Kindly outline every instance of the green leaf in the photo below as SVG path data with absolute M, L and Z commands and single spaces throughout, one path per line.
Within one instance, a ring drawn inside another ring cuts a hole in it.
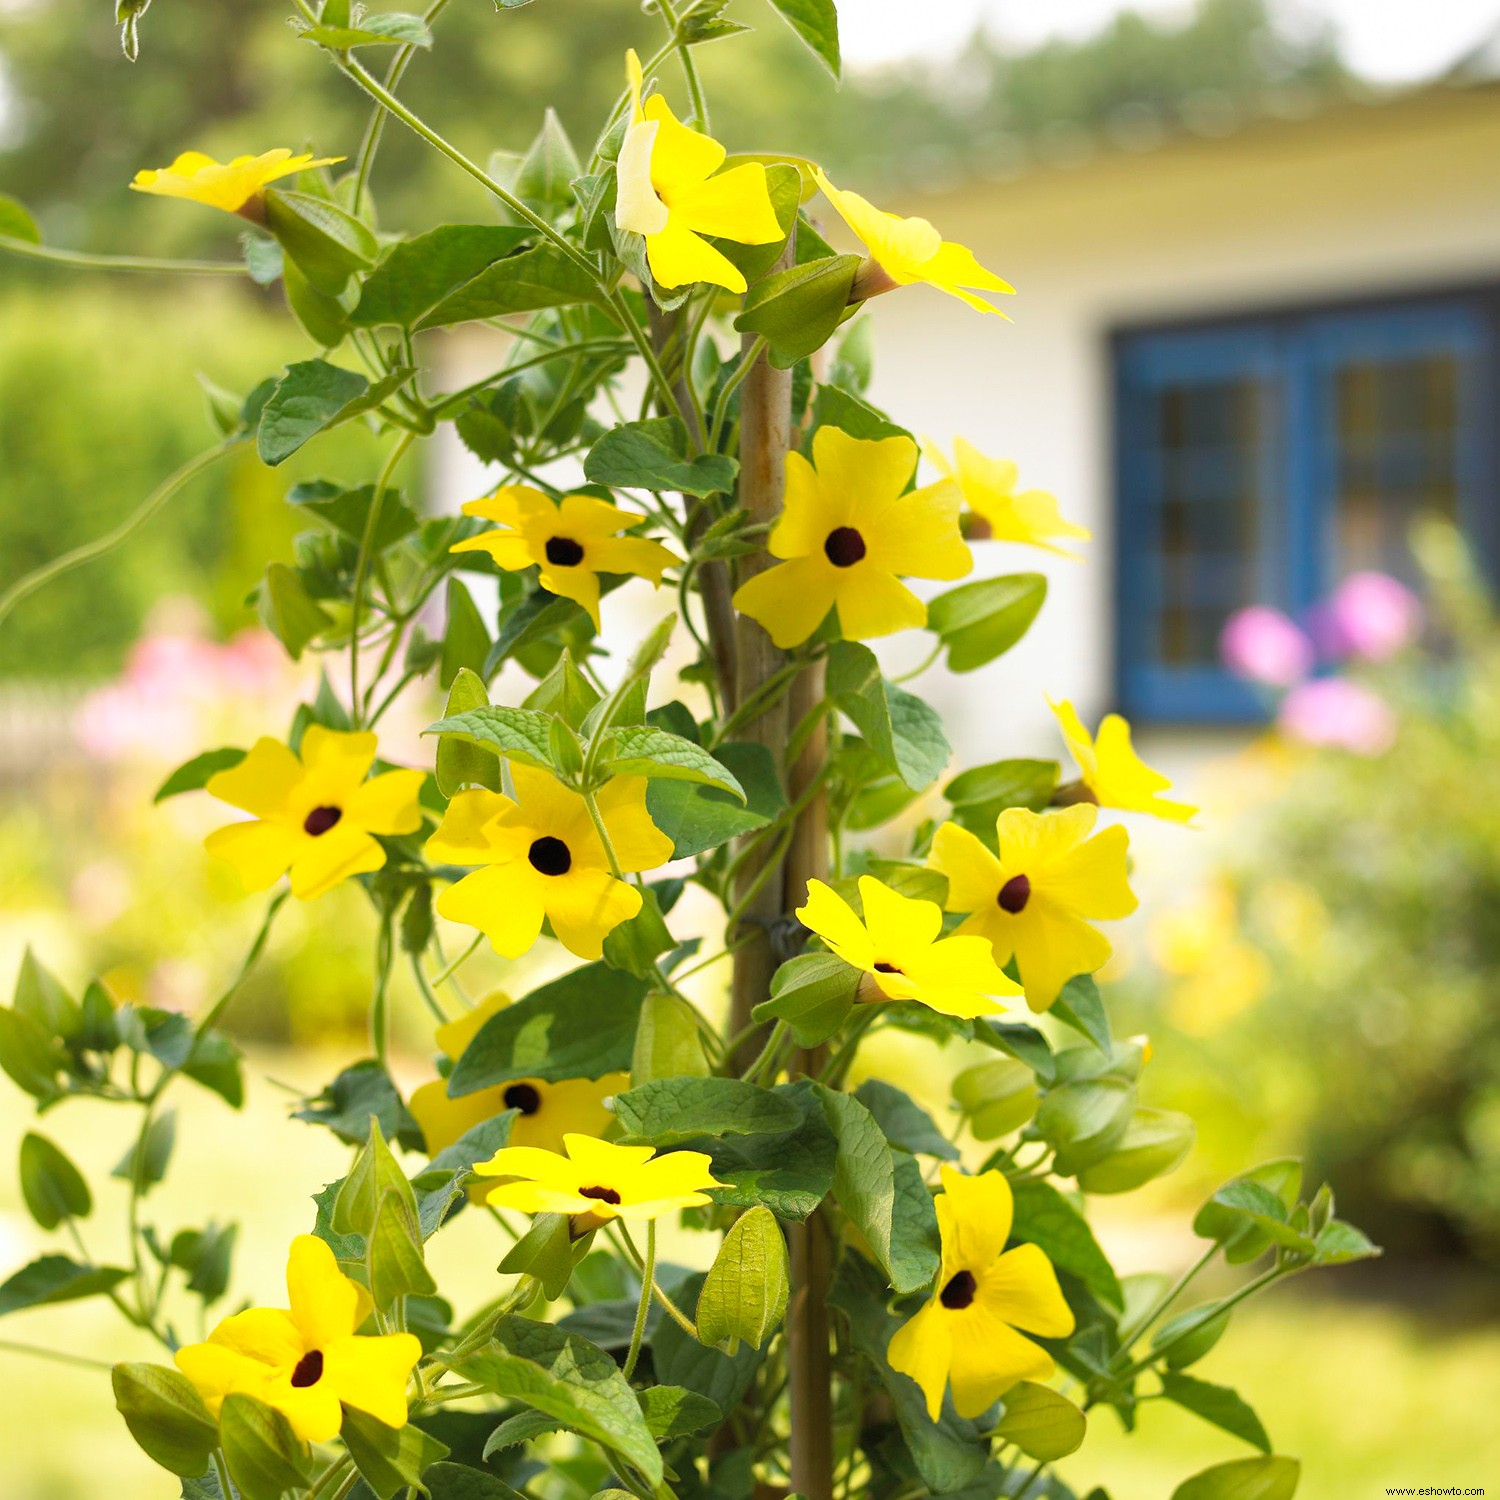
M 374 234 L 354 216 L 328 198 L 271 187 L 264 195 L 268 227 L 313 291 L 329 298 L 338 298 L 355 272 L 369 268 L 377 258 L 379 247 Z
M 1039 1098 L 1035 1074 L 1029 1064 L 1012 1057 L 977 1064 L 960 1072 L 953 1080 L 952 1089 L 954 1098 L 967 1117 L 971 1133 L 980 1141 L 995 1140 L 1020 1128 L 1035 1114 Z
M 632 1088 L 616 1097 L 615 1113 L 628 1143 L 666 1147 L 704 1136 L 783 1134 L 799 1125 L 802 1113 L 790 1099 L 739 1079 L 707 1077 L 663 1078 Z
M 1272 1452 L 1270 1440 L 1263 1425 L 1251 1407 L 1232 1389 L 1169 1370 L 1161 1375 L 1163 1393 L 1168 1399 L 1268 1454 Z
M 557 716 L 574 731 L 581 730 L 588 715 L 600 701 L 600 694 L 579 671 L 570 652 L 561 654 L 555 667 L 524 700 L 522 707 Z
M 585 476 L 593 483 L 616 487 L 679 492 L 701 497 L 733 490 L 738 467 L 736 459 L 720 454 L 702 454 L 689 459 L 686 427 L 679 418 L 669 417 L 620 424 L 597 441 L 584 461 Z
M 767 340 L 769 364 L 785 370 L 819 349 L 832 335 L 845 315 L 861 258 L 854 255 L 837 255 L 800 264 L 767 276 L 752 285 L 745 296 L 743 309 L 733 324 L 738 331 L 762 336 Z
M 446 604 L 446 625 L 443 637 L 439 681 L 442 688 L 450 688 L 460 671 L 467 670 L 476 675 L 483 670 L 491 648 L 489 633 L 468 589 L 457 577 L 450 577 L 447 587 Z
M 81 1265 L 62 1255 L 50 1254 L 38 1258 L 14 1273 L 0 1287 L 0 1315 L 38 1306 L 76 1300 L 106 1293 L 131 1273 L 122 1269 Z
M 0 1007 L 0 1066 L 22 1090 L 38 1099 L 50 1099 L 58 1093 L 56 1075 L 68 1062 L 60 1046 L 42 1026 L 30 1016 L 13 1009 Z
M 970 769 L 953 778 L 943 789 L 943 795 L 952 805 L 963 824 L 992 842 L 995 836 L 995 823 L 1000 811 L 1008 807 L 1022 807 L 1038 813 L 1049 805 L 1058 780 L 1058 765 L 1050 761 L 1017 759 L 997 762 Z
M 690 782 L 719 788 L 745 801 L 745 791 L 728 767 L 691 741 L 649 724 L 625 726 L 609 730 L 604 737 L 598 751 L 601 768 L 612 776 L 638 776 Z
M 836 79 L 842 75 L 836 0 L 771 0 L 774 6 Z
M 640 1010 L 629 1069 L 632 1081 L 638 1087 L 660 1079 L 707 1076 L 710 1070 L 703 1048 L 698 1021 L 687 1002 L 670 993 L 656 992 L 647 996 Z
M 390 1500 L 406 1486 L 418 1486 L 429 1467 L 447 1456 L 450 1450 L 446 1445 L 410 1422 L 394 1430 L 354 1407 L 345 1407 L 340 1435 L 362 1478 L 379 1500 Z
M 330 294 L 313 285 L 302 272 L 294 260 L 286 257 L 283 262 L 283 286 L 288 306 L 304 329 L 321 349 L 330 350 L 338 346 L 348 334 L 348 310 L 357 295 L 351 281 L 339 294 Z
M 924 701 L 883 680 L 875 653 L 860 643 L 839 641 L 829 649 L 826 690 L 838 708 L 856 725 L 871 750 L 914 790 L 928 786 L 940 775 L 952 754 L 939 717 Z
M 225 1396 L 220 1414 L 220 1441 L 231 1479 L 244 1500 L 279 1500 L 285 1490 L 305 1487 L 312 1475 L 312 1461 L 306 1445 L 298 1439 L 284 1414 L 244 1394 L 236 1393 Z
M 772 977 L 769 1000 L 760 1003 L 751 1010 L 753 1019 L 763 1022 L 783 1020 L 789 1024 L 798 1047 L 813 1047 L 837 1033 L 855 1002 L 862 973 L 832 953 L 816 953 L 799 956 L 779 966 Z
M 386 1142 L 377 1118 L 372 1116 L 369 1121 L 369 1133 L 340 1189 L 334 1204 L 331 1219 L 332 1228 L 338 1233 L 368 1237 L 372 1232 L 378 1211 L 387 1192 L 395 1192 L 414 1216 L 416 1211 L 415 1194 L 404 1172 Z
M 205 1473 L 211 1452 L 219 1445 L 218 1427 L 191 1382 L 176 1369 L 148 1363 L 118 1363 L 112 1369 L 112 1384 L 116 1406 L 138 1446 L 154 1461 L 174 1474 L 190 1478 Z
M 1232 1205 L 1221 1203 L 1217 1193 L 1197 1212 L 1192 1227 L 1195 1235 L 1220 1242 L 1229 1264 L 1242 1264 L 1256 1258 L 1270 1246 L 1271 1239 L 1255 1222 Z M 1228 1187 L 1240 1182 L 1253 1183 L 1267 1190 L 1281 1206 L 1280 1218 L 1284 1222 L 1292 1207 L 1297 1201 L 1302 1179 L 1302 1163 L 1296 1159 L 1282 1158 L 1264 1163 L 1232 1180 Z M 1275 1215 L 1275 1210 L 1263 1203 L 1262 1209 Z
M 377 487 L 371 484 L 349 489 L 333 481 L 315 480 L 297 483 L 287 495 L 288 503 L 301 508 L 356 545 L 362 544 Z M 369 544 L 373 553 L 383 552 L 417 531 L 422 520 L 398 491 L 387 488 L 382 494 L 381 503 Z
M 42 243 L 42 236 L 33 216 L 19 201 L 7 195 L 0 194 L 0 235 L 38 245 Z
M 459 1374 L 500 1396 L 519 1401 L 560 1421 L 563 1425 L 619 1454 L 654 1486 L 663 1480 L 663 1461 L 634 1393 L 612 1357 L 587 1341 L 547 1324 L 512 1315 L 502 1318 L 495 1327 L 493 1342 L 481 1351 L 455 1363 Z
M 361 1145 L 369 1138 L 371 1117 L 375 1117 L 382 1136 L 387 1140 L 395 1140 L 407 1149 L 422 1149 L 422 1136 L 385 1069 L 375 1060 L 367 1059 L 342 1070 L 318 1095 L 305 1101 L 293 1114 L 293 1118 L 324 1126 L 347 1143 Z
M 1279 1456 L 1265 1456 L 1217 1465 L 1202 1471 L 1174 1489 L 1171 1500 L 1293 1500 L 1300 1478 L 1300 1465 L 1295 1459 Z
M 349 320 L 363 326 L 384 324 L 410 327 L 439 302 L 487 268 L 519 247 L 532 232 L 529 228 L 465 224 L 443 226 L 399 244 L 389 251 L 364 282 L 360 300 Z
M 826 1118 L 838 1142 L 833 1189 L 839 1204 L 869 1245 L 897 1293 L 912 1292 L 930 1285 L 938 1271 L 936 1216 L 929 1196 L 925 1216 L 919 1216 L 915 1234 L 899 1235 L 896 1231 L 896 1161 L 878 1123 L 862 1103 L 852 1096 L 814 1084 Z
M 1115 1273 L 1081 1213 L 1052 1185 L 1041 1181 L 1024 1181 L 1013 1184 L 1014 1212 L 1011 1240 L 1038 1245 L 1057 1268 L 1078 1278 L 1099 1301 L 1117 1310 L 1123 1309 L 1123 1295 Z
M 519 1078 L 534 1077 L 549 1081 L 580 1077 L 596 1078 L 629 1066 L 640 1007 L 646 991 L 644 981 L 597 963 L 567 973 L 489 1018 L 457 1060 L 449 1079 L 449 1094 L 455 1098 Z
M 872 1115 L 891 1145 L 911 1154 L 932 1156 L 951 1161 L 959 1159 L 960 1152 L 941 1132 L 928 1114 L 901 1090 L 879 1079 L 871 1078 L 860 1084 L 853 1094 Z
M 445 296 L 415 326 L 423 330 L 467 321 L 488 319 L 520 312 L 585 303 L 603 304 L 603 297 L 595 280 L 578 264 L 548 243 L 494 262 L 457 289 Z
M 927 628 L 939 636 L 948 649 L 947 666 L 955 673 L 971 672 L 1004 654 L 1023 638 L 1045 601 L 1048 586 L 1045 574 L 1023 573 L 973 581 L 946 592 L 929 601 Z
M 452 736 L 520 764 L 551 769 L 551 716 L 532 710 L 490 705 L 447 717 L 428 727 L 423 733 Z
M 432 1500 L 528 1500 L 521 1493 L 493 1474 L 464 1465 L 440 1462 L 427 1469 L 425 1484 Z M 514 4 L 517 0 L 497 0 L 497 6 Z
M 259 593 L 259 614 L 267 629 L 278 638 L 294 660 L 299 659 L 306 646 L 333 624 L 333 618 L 308 593 L 298 573 L 284 563 L 274 562 L 268 565 Z
M 257 434 L 257 448 L 262 461 L 273 467 L 283 462 L 316 435 L 376 407 L 410 378 L 412 370 L 401 366 L 372 385 L 364 376 L 318 358 L 289 365 L 262 411 Z
M 1089 1039 L 1102 1052 L 1108 1054 L 1113 1049 L 1107 1013 L 1095 980 L 1091 975 L 1077 975 L 1065 985 L 1050 1009 L 1051 1014 Z
M 663 1317 L 654 1325 L 651 1350 L 655 1376 L 665 1384 L 684 1388 L 708 1400 L 724 1413 L 736 1409 L 762 1363 L 762 1355 L 752 1346 L 744 1343 L 732 1357 L 715 1348 L 705 1346 L 669 1318 Z M 684 1309 L 695 1310 L 706 1277 L 699 1272 L 684 1279 L 675 1289 L 674 1297 Z
M 909 431 L 895 423 L 882 411 L 848 391 L 831 384 L 819 385 L 815 402 L 811 437 L 822 426 L 836 426 L 851 436 L 863 440 L 875 440 L 898 436 L 915 441 Z
M 379 45 L 430 48 L 433 42 L 432 32 L 420 17 L 403 13 L 361 14 L 358 24 L 353 26 L 318 25 L 306 27 L 298 34 L 303 38 L 334 51 L 342 51 L 362 46 Z
M 1079 1173 L 1078 1184 L 1086 1193 L 1113 1194 L 1128 1192 L 1176 1169 L 1191 1151 L 1196 1135 L 1194 1122 L 1186 1114 L 1138 1107 L 1120 1141 L 1106 1157 Z
M 655 1385 L 639 1393 L 640 1404 L 649 1429 L 659 1442 L 701 1431 L 723 1421 L 723 1413 L 715 1402 L 696 1392 L 676 1385 Z M 702 1315 L 701 1298 L 698 1315 Z
M 1005 1393 L 1003 1414 L 994 1435 L 1003 1442 L 1013 1443 L 1031 1459 L 1051 1463 L 1070 1454 L 1081 1446 L 1087 1430 L 1087 1421 L 1083 1410 L 1059 1393 L 1032 1381 L 1022 1381 Z
M 159 787 L 153 799 L 154 804 L 184 793 L 203 789 L 214 774 L 237 765 L 244 759 L 246 751 L 235 747 L 226 747 L 202 752 L 176 768 Z
M 1361 1230 L 1346 1221 L 1333 1219 L 1317 1234 L 1313 1262 L 1317 1266 L 1337 1265 L 1379 1256 L 1383 1253 Z
M 544 113 L 543 124 L 520 164 L 514 179 L 509 185 L 512 192 L 526 203 L 555 210 L 568 208 L 573 202 L 572 183 L 582 172 L 582 164 L 555 110 L 548 106 Z
M 765 159 L 768 194 L 781 232 L 779 239 L 762 245 L 743 245 L 727 240 L 716 240 L 715 245 L 745 276 L 747 283 L 756 283 L 773 267 L 784 251 L 787 238 L 797 225 L 803 190 L 802 173 L 798 167 L 788 162 L 769 161 Z M 736 155 L 725 165 L 731 167 L 748 158 Z M 681 19 L 685 26 L 688 18 L 685 14 Z
M 86 1182 L 76 1167 L 61 1149 L 44 1137 L 29 1131 L 22 1139 L 20 1150 L 20 1178 L 23 1197 L 33 1218 L 44 1229 L 53 1230 L 65 1219 L 86 1218 L 91 1211 L 92 1199 Z
M 60 982 L 35 956 L 29 946 L 24 952 L 12 1000 L 14 1011 L 33 1020 L 51 1038 L 70 1040 L 78 1035 L 82 1019 L 79 1007 Z
M 1220 1207 L 1242 1216 L 1273 1244 L 1308 1255 L 1315 1249 L 1313 1240 L 1291 1224 L 1287 1205 L 1269 1188 L 1249 1178 L 1242 1178 L 1225 1185 L 1213 1195 L 1213 1202 Z
M 707 1138 L 702 1144 L 712 1157 L 714 1177 L 727 1186 L 709 1192 L 718 1204 L 750 1208 L 763 1203 L 781 1219 L 802 1220 L 817 1208 L 832 1187 L 839 1146 L 812 1085 L 805 1081 L 779 1086 L 772 1091 L 795 1102 L 803 1116 L 797 1128 L 783 1135 Z
M 647 808 L 658 829 L 674 840 L 674 858 L 679 859 L 702 853 L 742 834 L 766 826 L 787 806 L 774 757 L 767 746 L 748 742 L 730 742 L 717 747 L 714 758 L 735 777 L 746 797 L 743 804 L 729 793 L 714 786 L 653 778 L 648 786 Z
M 1166 1350 L 1165 1363 L 1169 1369 L 1185 1369 L 1203 1357 L 1215 1346 L 1229 1325 L 1230 1315 L 1217 1301 L 1191 1308 L 1161 1324 L 1152 1334 L 1151 1345 L 1153 1350 Z
M 500 766 L 495 756 L 464 738 L 444 735 L 439 738 L 435 761 L 435 773 L 438 789 L 449 799 L 465 786 L 474 785 L 498 792 L 500 784 Z M 466 667 L 460 667 L 453 678 L 445 708 L 444 721 L 459 717 L 474 709 L 489 706 L 483 679 Z
M 957 1417 L 948 1402 L 937 1424 L 928 1419 L 924 1395 L 912 1379 L 891 1369 L 886 1358 L 890 1339 L 903 1320 L 888 1310 L 889 1293 L 880 1272 L 861 1256 L 844 1255 L 828 1303 L 844 1315 L 851 1348 L 871 1364 L 890 1397 L 907 1449 L 929 1494 L 953 1495 L 974 1482 L 985 1468 L 990 1448 L 976 1422 Z
M 542 1284 L 544 1296 L 549 1300 L 557 1299 L 567 1287 L 575 1265 L 568 1216 L 554 1213 L 542 1213 L 534 1216 L 529 1230 L 507 1251 L 498 1268 L 504 1275 L 531 1275 Z
M 153 1118 L 141 1137 L 136 1140 L 112 1170 L 110 1176 L 133 1184 L 143 1194 L 164 1179 L 175 1143 L 175 1111 L 167 1110 Z
M 1035 1130 L 1058 1151 L 1053 1169 L 1058 1175 L 1073 1176 L 1107 1156 L 1120 1142 L 1134 1113 L 1136 1097 L 1135 1087 L 1130 1081 L 1111 1074 L 1095 1078 L 1072 1079 L 1050 1088 L 1040 1101 L 1035 1120 Z
M 784 1316 L 789 1292 L 789 1267 L 785 1239 L 776 1218 L 766 1207 L 748 1209 L 730 1228 L 709 1271 L 698 1300 L 696 1320 L 700 1340 L 734 1356 L 742 1340 L 759 1349 Z
M 388 1190 L 382 1195 L 375 1217 L 374 1227 L 367 1240 L 367 1258 L 370 1290 L 376 1309 L 383 1312 L 400 1298 L 412 1295 L 432 1296 L 438 1287 L 424 1263 L 421 1235 L 414 1208 L 408 1199 L 412 1190 L 403 1180 L 406 1194 Z

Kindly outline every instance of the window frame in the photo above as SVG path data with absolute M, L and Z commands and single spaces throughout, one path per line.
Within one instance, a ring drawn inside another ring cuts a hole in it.
M 1452 350 L 1471 362 L 1473 377 L 1464 393 L 1458 460 L 1460 521 L 1486 571 L 1495 576 L 1500 545 L 1500 446 L 1496 429 L 1497 353 L 1500 349 L 1500 283 L 1480 284 L 1117 327 L 1110 334 L 1114 556 L 1114 684 L 1120 709 L 1143 723 L 1232 724 L 1264 720 L 1264 695 L 1220 668 L 1171 669 L 1152 657 L 1153 575 L 1161 563 L 1156 541 L 1161 494 L 1149 445 L 1140 441 L 1158 392 L 1169 383 L 1221 374 L 1263 374 L 1273 383 L 1272 412 L 1262 435 L 1262 494 L 1256 553 L 1259 601 L 1299 613 L 1327 594 L 1335 557 L 1335 446 L 1331 439 L 1332 372 L 1352 358 Z

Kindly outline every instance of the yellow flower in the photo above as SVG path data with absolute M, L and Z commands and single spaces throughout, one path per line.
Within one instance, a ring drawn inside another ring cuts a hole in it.
M 751 577 L 735 593 L 733 606 L 765 627 L 778 647 L 789 648 L 808 639 L 835 605 L 843 639 L 862 640 L 925 624 L 926 606 L 897 575 L 943 580 L 958 579 L 972 570 L 973 559 L 958 530 L 959 492 L 948 480 L 903 494 L 916 466 L 917 445 L 905 436 L 865 441 L 826 425 L 814 435 L 812 464 L 795 451 L 787 455 L 784 509 L 769 538 L 769 551 L 783 562 Z
M 226 1395 L 247 1394 L 284 1413 L 300 1439 L 324 1442 L 336 1436 L 342 1423 L 341 1402 L 372 1416 L 389 1427 L 403 1427 L 407 1420 L 406 1383 L 422 1352 L 418 1338 L 408 1333 L 361 1337 L 356 1331 L 372 1311 L 368 1291 L 340 1271 L 330 1246 L 316 1236 L 302 1235 L 292 1241 L 287 1268 L 289 1311 L 254 1307 L 222 1320 L 206 1341 L 179 1349 L 174 1359 L 216 1417 Z
M 206 839 L 207 851 L 236 867 L 247 890 L 264 890 L 290 870 L 292 893 L 302 900 L 315 899 L 346 878 L 382 868 L 386 853 L 373 835 L 411 834 L 422 826 L 417 797 L 424 778 L 419 770 L 393 770 L 365 780 L 378 750 L 375 733 L 347 733 L 312 724 L 305 730 L 298 755 L 277 740 L 261 738 L 238 765 L 212 775 L 205 789 L 216 798 L 253 815 L 254 821 L 235 823 L 217 830 Z
M 976 836 L 952 822 L 943 824 L 936 834 L 929 864 L 949 878 L 948 911 L 970 913 L 956 931 L 989 939 L 1000 964 L 1014 959 L 1032 1011 L 1046 1011 L 1071 977 L 1096 971 L 1111 955 L 1111 943 L 1090 925 L 1090 920 L 1123 918 L 1138 905 L 1127 881 L 1128 833 L 1116 825 L 1091 837 L 1098 809 L 1085 804 L 1043 814 L 1019 808 L 1004 809 L 997 820 L 998 859 Z
M 511 1108 L 518 1111 L 510 1130 L 509 1145 L 560 1151 L 566 1132 L 600 1136 L 614 1120 L 603 1101 L 629 1088 L 629 1072 L 611 1072 L 598 1079 L 577 1078 L 550 1082 L 535 1078 L 520 1079 L 450 1099 L 445 1078 L 418 1086 L 409 1100 L 409 1109 L 422 1131 L 428 1154 L 435 1154 L 453 1143 L 470 1129 Z M 435 1041 L 444 1055 L 455 1062 L 486 1021 L 509 1004 L 509 997 L 498 991 L 463 1016 L 436 1029 Z
M 1158 794 L 1171 789 L 1171 780 L 1145 764 L 1133 750 L 1129 723 L 1118 714 L 1107 714 L 1101 722 L 1096 740 L 1086 729 L 1070 701 L 1056 703 L 1048 699 L 1085 786 L 1099 805 L 1120 810 L 1145 812 L 1169 821 L 1187 823 L 1197 814 L 1197 807 L 1163 798 Z
M 628 574 L 644 577 L 659 587 L 665 567 L 681 562 L 668 548 L 653 540 L 619 535 L 648 519 L 586 494 L 570 494 L 557 504 L 540 491 L 524 486 L 502 485 L 494 495 L 464 504 L 463 513 L 495 521 L 498 528 L 459 542 L 450 549 L 454 552 L 485 550 L 508 572 L 539 565 L 541 586 L 582 606 L 599 629 L 599 573 Z
M 618 159 L 616 222 L 620 230 L 644 235 L 649 268 L 656 284 L 666 290 L 694 282 L 711 283 L 742 294 L 748 286 L 739 269 L 703 237 L 713 236 L 748 245 L 771 244 L 784 237 L 770 198 L 764 164 L 753 161 L 719 173 L 727 154 L 721 143 L 678 122 L 662 95 L 654 94 L 642 104 L 643 79 L 638 55 L 632 50 L 626 54 L 632 113 Z
M 954 441 L 954 458 L 951 463 L 931 439 L 923 439 L 923 453 L 944 477 L 957 483 L 970 509 L 988 525 L 988 535 L 994 539 L 1032 545 L 1067 556 L 1078 556 L 1055 544 L 1053 537 L 1090 541 L 1091 531 L 1062 519 L 1055 496 L 1039 489 L 1016 493 L 1017 465 L 1012 461 L 989 458 L 961 437 Z
M 607 933 L 639 912 L 643 901 L 638 888 L 613 876 L 607 854 L 583 798 L 542 769 L 512 765 L 515 799 L 482 789 L 464 790 L 452 798 L 443 821 L 426 845 L 427 858 L 440 863 L 485 866 L 448 887 L 436 904 L 439 915 L 484 931 L 498 954 L 513 959 L 527 951 L 539 936 L 545 916 L 561 942 L 578 957 L 598 959 Z M 597 792 L 596 803 L 623 873 L 649 870 L 671 859 L 673 842 L 656 828 L 646 808 L 646 779 L 618 776 Z
M 911 1377 L 923 1391 L 930 1419 L 940 1420 L 945 1386 L 951 1384 L 954 1408 L 962 1419 L 977 1418 L 1020 1380 L 1047 1380 L 1055 1369 L 1053 1357 L 1018 1330 L 1054 1339 L 1071 1335 L 1076 1322 L 1061 1293 L 1053 1266 L 1041 1248 L 1027 1243 L 1005 1252 L 1013 1217 L 1012 1191 L 1002 1171 L 990 1171 L 971 1177 L 946 1164 L 940 1169 L 944 1192 L 935 1200 L 942 1244 L 942 1261 L 934 1297 L 893 1335 L 887 1351 L 891 1367 Z
M 836 188 L 820 169 L 813 169 L 819 187 L 856 237 L 861 241 L 884 279 L 876 277 L 873 285 L 856 283 L 855 299 L 914 283 L 927 283 L 983 312 L 1005 316 L 998 308 L 966 287 L 999 293 L 1013 293 L 1013 287 L 979 264 L 970 248 L 943 240 L 938 230 L 926 219 L 901 217 L 879 210 L 858 194 Z
M 708 1154 L 678 1150 L 657 1156 L 652 1147 L 616 1145 L 575 1132 L 564 1136 L 565 1155 L 532 1147 L 504 1147 L 490 1161 L 476 1165 L 475 1173 L 511 1179 L 490 1192 L 490 1204 L 530 1214 L 549 1212 L 571 1215 L 588 1214 L 599 1220 L 618 1218 L 647 1221 L 679 1209 L 710 1204 L 706 1189 L 725 1186 L 712 1178 Z
M 871 876 L 861 876 L 858 883 L 864 911 L 863 922 L 833 889 L 817 879 L 808 882 L 806 904 L 796 912 L 800 921 L 819 936 L 836 955 L 870 977 L 861 984 L 861 998 L 916 1001 L 944 1014 L 964 1018 L 990 1014 L 1002 1008 L 991 996 L 1020 994 L 1020 988 L 997 967 L 989 943 L 981 937 L 963 936 L 941 938 L 942 912 L 937 903 L 906 897 Z
M 344 161 L 343 157 L 314 159 L 309 152 L 295 155 L 287 148 L 278 148 L 256 156 L 241 156 L 223 164 L 200 152 L 189 151 L 180 154 L 168 168 L 139 170 L 129 186 L 144 193 L 190 200 L 237 214 L 253 199 L 257 198 L 270 182 L 307 170 Z

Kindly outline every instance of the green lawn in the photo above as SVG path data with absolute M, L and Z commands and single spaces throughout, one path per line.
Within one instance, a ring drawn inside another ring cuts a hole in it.
M 1500 1327 L 1441 1335 L 1399 1310 L 1289 1295 L 1251 1308 L 1195 1374 L 1234 1382 L 1261 1415 L 1279 1450 L 1304 1459 L 1303 1500 L 1370 1500 L 1392 1484 L 1500 1488 L 1500 1426 L 1492 1418 L 1500 1383 Z M 311 1223 L 310 1194 L 345 1171 L 347 1154 L 325 1133 L 286 1118 L 287 1095 L 268 1078 L 315 1087 L 336 1069 L 336 1059 L 301 1055 L 259 1059 L 245 1112 L 234 1115 L 200 1090 L 182 1087 L 177 1160 L 168 1186 L 148 1201 L 148 1218 L 168 1232 L 211 1216 L 241 1221 L 241 1252 L 228 1310 L 241 1295 L 276 1304 L 287 1241 Z M 0 1349 L 0 1469 L 3 1500 L 167 1500 L 177 1494 L 176 1482 L 136 1450 L 113 1409 L 107 1375 Z M 1107 1484 L 1113 1500 L 1166 1500 L 1176 1483 L 1200 1466 L 1249 1453 L 1242 1444 L 1163 1403 L 1148 1403 L 1135 1437 L 1123 1437 L 1111 1413 L 1098 1415 L 1083 1450 L 1066 1467 L 1075 1478 Z M 125 1117 L 114 1107 L 80 1102 L 45 1118 L 40 1127 L 88 1167 L 99 1200 L 86 1230 L 91 1252 L 103 1262 L 118 1254 L 124 1189 L 105 1175 L 125 1147 Z M 12 1315 L 0 1325 L 0 1337 L 99 1359 L 158 1357 L 146 1340 L 123 1328 L 107 1304 L 85 1303 Z M 482 1296 L 502 1248 L 496 1229 L 479 1215 L 467 1215 L 434 1241 L 431 1252 L 440 1283 L 462 1303 Z M 55 1244 L 27 1219 L 12 1168 L 0 1183 L 0 1275 Z M 0 1139 L 13 1143 L 33 1123 L 24 1102 L 7 1082 L 0 1084 Z M 684 1240 L 667 1253 L 688 1260 L 703 1248 Z

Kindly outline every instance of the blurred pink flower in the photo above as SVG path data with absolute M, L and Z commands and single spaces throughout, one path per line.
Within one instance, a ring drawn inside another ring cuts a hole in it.
M 1395 714 L 1383 698 L 1361 683 L 1338 677 L 1314 679 L 1295 686 L 1282 701 L 1278 721 L 1283 732 L 1310 745 L 1341 748 L 1358 755 L 1375 756 L 1387 751 L 1395 740 L 1397 725 Z
M 1228 620 L 1220 637 L 1220 652 L 1225 664 L 1237 676 L 1271 686 L 1287 688 L 1306 677 L 1314 663 L 1314 649 L 1311 641 L 1288 616 L 1273 608 L 1258 605 L 1239 610 Z
M 1353 574 L 1340 585 L 1325 607 L 1324 620 L 1333 638 L 1330 645 L 1337 654 L 1353 654 L 1371 661 L 1386 660 L 1412 642 L 1422 630 L 1423 609 L 1415 594 L 1395 578 L 1383 573 L 1369 571 Z

